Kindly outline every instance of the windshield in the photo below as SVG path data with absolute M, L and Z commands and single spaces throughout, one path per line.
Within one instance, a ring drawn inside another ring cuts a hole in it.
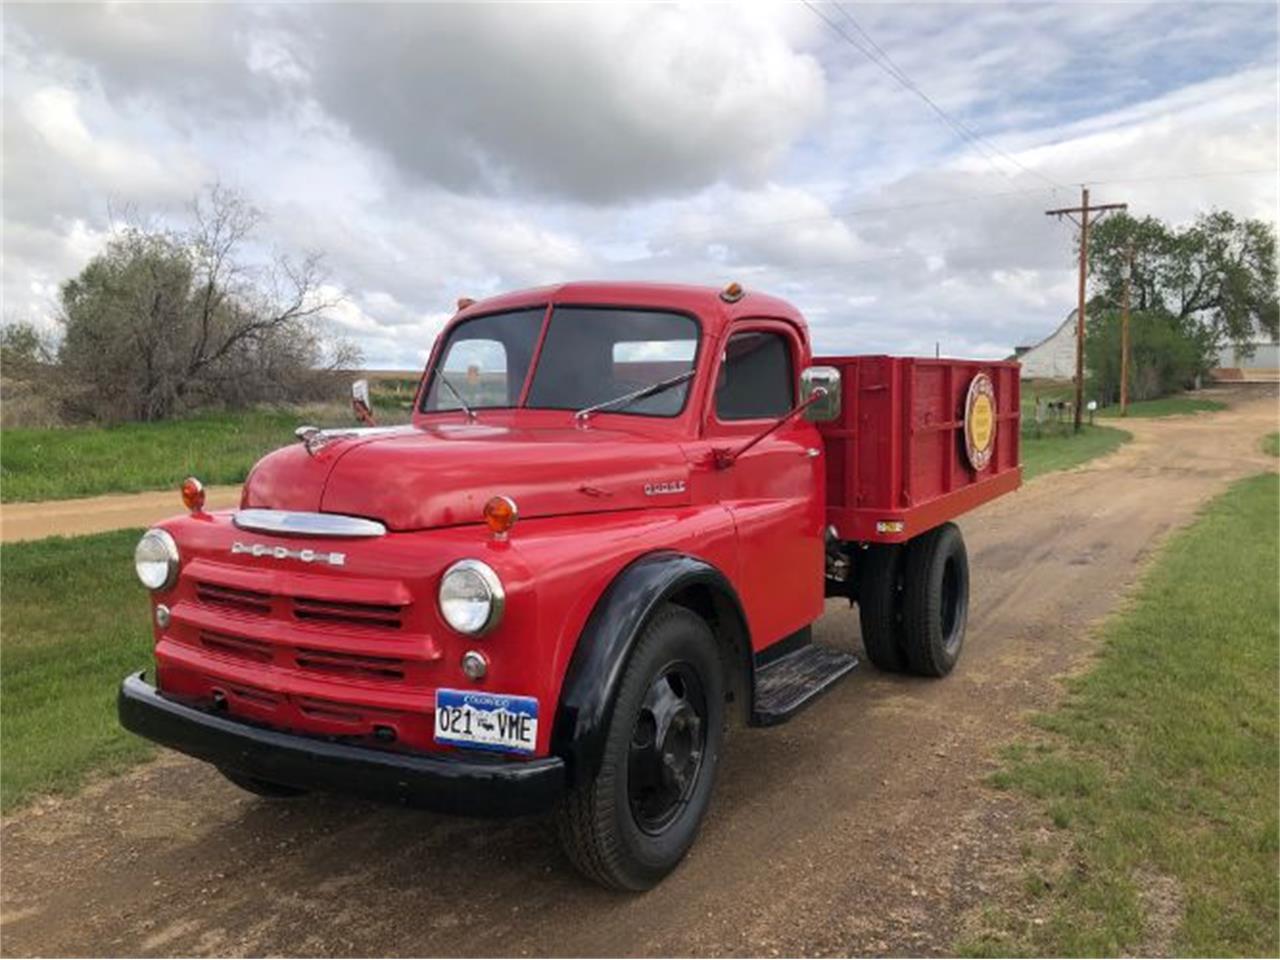
M 447 383 L 433 373 L 421 406 L 424 412 L 462 409 L 457 396 L 464 398 L 466 406 L 475 409 L 516 406 L 520 398 L 545 314 L 545 308 L 534 308 L 472 319 L 456 325 L 439 355 L 437 366 Z
M 621 398 L 659 383 L 691 373 L 697 353 L 700 326 L 686 315 L 661 311 L 589 307 L 558 307 L 553 312 L 524 406 L 577 411 Z M 439 369 L 472 409 L 517 406 L 539 336 L 544 310 L 536 309 L 486 316 L 463 322 L 452 330 L 440 354 Z M 672 417 L 682 412 L 690 385 L 688 378 L 661 391 L 609 406 L 610 413 Z M 421 406 L 424 411 L 460 410 L 457 398 L 434 374 Z

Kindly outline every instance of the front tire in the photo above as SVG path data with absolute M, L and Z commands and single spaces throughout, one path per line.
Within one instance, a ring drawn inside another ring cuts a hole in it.
M 966 630 L 969 592 L 969 575 L 966 549 L 959 528 L 947 522 L 911 541 L 906 552 L 904 596 L 905 650 L 912 672 L 923 676 L 942 677 L 951 672 L 959 658 Z
M 724 733 L 725 690 L 715 639 L 706 623 L 693 612 L 675 605 L 665 605 L 651 618 L 629 659 L 612 713 L 599 771 L 575 785 L 558 809 L 557 824 L 564 851 L 580 872 L 603 885 L 621 890 L 642 891 L 654 886 L 677 866 L 693 843 L 710 799 Z

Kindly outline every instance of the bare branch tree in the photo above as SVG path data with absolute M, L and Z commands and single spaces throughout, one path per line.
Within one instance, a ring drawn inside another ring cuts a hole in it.
M 61 290 L 62 318 L 66 332 L 58 356 L 64 367 L 77 372 L 84 389 L 71 403 L 82 416 L 159 420 L 196 406 L 290 399 L 314 382 L 316 370 L 324 365 L 328 340 L 324 317 L 339 299 L 326 294 L 322 257 L 312 252 L 298 261 L 283 254 L 258 255 L 258 233 L 265 222 L 264 214 L 231 189 L 215 184 L 190 204 L 190 226 L 177 231 L 134 220 L 117 231 L 105 250 Z

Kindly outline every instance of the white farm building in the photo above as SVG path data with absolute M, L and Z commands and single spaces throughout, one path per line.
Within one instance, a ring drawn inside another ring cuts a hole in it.
M 1073 379 L 1075 372 L 1076 352 L 1076 313 L 1074 309 L 1060 326 L 1044 339 L 1033 345 L 1015 347 L 1015 359 L 1021 363 L 1021 379 Z

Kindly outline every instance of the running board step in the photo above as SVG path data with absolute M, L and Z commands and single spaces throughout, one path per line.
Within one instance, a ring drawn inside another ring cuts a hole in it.
M 756 669 L 752 719 L 753 725 L 768 726 L 784 722 L 833 686 L 858 665 L 858 658 L 843 650 L 816 644 L 808 644 Z

